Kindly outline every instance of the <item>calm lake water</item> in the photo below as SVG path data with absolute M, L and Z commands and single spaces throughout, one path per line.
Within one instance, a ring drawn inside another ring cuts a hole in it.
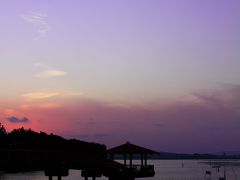
M 205 171 L 211 171 L 211 180 L 217 180 L 221 177 L 223 177 L 224 171 L 224 167 L 221 167 L 218 173 L 217 169 L 212 168 L 212 165 L 203 162 L 209 162 L 209 160 L 150 160 L 148 164 L 155 164 L 155 173 L 156 171 L 155 177 L 151 178 L 141 178 L 138 180 L 204 180 L 208 179 L 210 180 L 209 175 L 205 176 Z M 12 174 L 6 174 L 0 173 L 0 179 L 3 180 L 48 180 L 48 178 L 44 176 L 44 172 L 40 171 L 32 172 Z M 227 180 L 240 180 L 240 166 L 233 165 L 229 164 L 225 168 Z M 85 179 L 81 176 L 81 172 L 77 170 L 70 170 L 68 177 L 63 177 L 62 180 L 78 180 Z M 229 162 L 238 162 L 240 165 L 240 160 L 231 161 L 229 160 L 224 160 L 226 164 Z M 101 177 L 96 180 L 106 180 L 109 178 Z M 218 160 L 222 162 L 223 160 Z M 210 162 L 214 162 L 213 160 Z

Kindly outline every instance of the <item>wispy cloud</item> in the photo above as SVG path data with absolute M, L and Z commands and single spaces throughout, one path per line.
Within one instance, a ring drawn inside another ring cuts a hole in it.
M 61 70 L 53 69 L 46 69 L 48 70 L 43 70 L 43 71 L 36 75 L 36 77 L 40 78 L 44 78 L 59 77 L 64 76 L 68 73 L 66 72 Z
M 10 117 L 16 114 L 21 117 L 24 115 L 31 117 L 31 121 L 34 125 L 40 119 L 42 124 L 41 126 L 53 131 L 58 128 L 60 133 L 65 133 L 72 137 L 84 139 L 92 141 L 99 140 L 100 142 L 116 144 L 120 143 L 125 140 L 132 141 L 137 141 L 144 144 L 154 141 L 157 136 L 159 149 L 165 147 L 171 151 L 188 152 L 207 152 L 228 147 L 230 149 L 240 149 L 239 141 L 236 137 L 240 137 L 240 86 L 238 87 L 231 87 L 224 89 L 191 93 L 185 100 L 181 98 L 165 105 L 163 104 L 135 105 L 131 105 L 127 108 L 123 106 L 108 106 L 109 102 L 102 101 L 94 99 L 88 99 L 85 97 L 68 99 L 63 101 L 58 98 L 65 97 L 64 92 L 52 91 L 59 93 L 53 101 L 44 101 L 49 99 L 42 99 L 38 102 L 26 102 L 22 109 L 6 109 L 2 117 Z M 28 104 L 32 106 L 30 110 Z M 69 128 L 69 132 L 64 130 Z M 49 97 L 53 96 L 49 93 Z
M 9 122 L 14 123 L 28 123 L 30 120 L 27 118 L 26 117 L 20 118 L 13 116 L 6 118 Z
M 62 70 L 50 67 L 45 64 L 40 63 L 36 63 L 35 66 L 39 68 L 41 68 L 42 71 L 35 75 L 35 77 L 40 78 L 50 78 L 57 77 L 66 76 L 67 74 L 67 72 Z
M 21 95 L 24 97 L 30 99 L 44 99 L 53 97 L 59 95 L 59 93 L 57 92 L 32 92 L 30 93 L 26 93 Z
M 46 99 L 58 96 L 59 97 L 71 97 L 80 96 L 84 94 L 82 93 L 73 93 L 53 91 L 39 91 L 35 92 L 31 92 L 25 93 L 21 95 L 23 97 L 31 100 L 35 100 Z M 45 104 L 40 107 L 48 107 L 46 106 L 51 107 L 49 106 L 53 107 L 56 107 L 56 104 L 55 104 L 49 103 L 51 104 Z
M 23 111 L 30 111 L 37 108 L 38 109 L 44 109 L 48 110 L 60 108 L 61 106 L 61 104 L 56 102 L 42 102 L 40 103 L 33 103 L 35 104 L 29 103 L 21 104 L 19 107 L 20 110 Z
M 22 15 L 21 17 L 27 22 L 35 26 L 37 29 L 38 36 L 37 36 L 33 39 L 37 40 L 42 37 L 45 37 L 48 32 L 49 32 L 51 28 L 47 21 L 47 14 L 42 13 L 38 12 L 30 12 L 30 13 Z

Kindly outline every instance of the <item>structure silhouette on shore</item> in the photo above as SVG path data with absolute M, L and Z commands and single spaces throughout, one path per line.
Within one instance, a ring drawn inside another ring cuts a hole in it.
M 147 155 L 150 154 L 158 154 L 158 152 L 148 149 L 138 146 L 132 144 L 128 142 L 124 144 L 113 148 L 108 150 L 107 152 L 109 155 L 111 160 L 114 160 L 114 156 L 115 154 L 123 156 L 124 162 L 123 166 L 112 172 L 110 171 L 105 171 L 109 174 L 105 175 L 115 180 L 116 179 L 118 180 L 123 179 L 127 179 L 131 180 L 136 178 L 145 177 L 152 177 L 155 175 L 154 166 L 152 165 L 148 165 L 147 162 Z M 133 164 L 133 155 L 140 155 L 141 157 L 141 164 Z M 127 160 L 128 161 L 130 162 L 128 164 Z
M 83 171 L 81 175 L 87 180 L 90 176 L 93 180 L 97 177 L 105 176 L 109 178 L 109 180 L 133 180 L 139 177 L 151 177 L 155 174 L 153 165 L 147 165 L 147 154 L 155 154 L 157 152 L 138 146 L 128 143 L 122 145 L 108 150 L 106 150 L 106 146 L 101 144 L 84 142 L 75 139 L 67 140 L 59 136 L 51 134 L 49 135 L 43 132 L 35 132 L 30 129 L 19 128 L 7 133 L 4 127 L 0 124 L 0 150 L 1 156 L 0 167 L 0 171 L 15 172 L 37 170 L 44 170 L 46 176 L 48 176 L 50 180 L 55 176 L 57 176 L 59 180 L 64 176 L 68 176 L 69 172 L 69 169 L 74 169 Z M 139 165 L 133 164 L 133 155 L 140 154 L 141 156 L 141 164 Z M 114 161 L 114 154 L 123 155 L 124 159 L 124 164 Z

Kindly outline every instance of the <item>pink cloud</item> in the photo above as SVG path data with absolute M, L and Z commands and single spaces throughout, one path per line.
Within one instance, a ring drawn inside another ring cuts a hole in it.
M 147 146 L 160 151 L 185 152 L 212 152 L 226 150 L 239 150 L 240 146 L 236 137 L 240 136 L 239 127 L 240 129 L 240 112 L 239 108 L 240 100 L 240 88 L 232 87 L 226 89 L 213 92 L 200 92 L 191 94 L 185 98 L 176 101 L 166 105 L 160 103 L 152 105 L 137 105 L 117 106 L 107 102 L 80 98 L 71 101 L 61 102 L 61 106 L 55 106 L 55 104 L 46 104 L 45 109 L 38 106 L 32 106 L 30 111 L 23 109 L 11 111 L 7 109 L 8 116 L 27 117 L 31 119 L 30 127 L 45 131 L 59 134 L 70 138 L 83 138 L 84 140 L 95 141 L 105 143 L 109 146 L 117 145 L 126 141 L 129 141 L 140 145 Z

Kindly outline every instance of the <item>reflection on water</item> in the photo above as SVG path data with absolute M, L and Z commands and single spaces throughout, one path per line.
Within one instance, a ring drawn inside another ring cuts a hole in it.
M 221 177 L 223 177 L 224 171 L 224 167 L 222 167 L 219 170 L 212 168 L 211 162 L 210 164 L 202 163 L 207 161 L 201 160 L 153 160 L 148 162 L 150 164 L 154 164 L 156 173 L 155 177 L 151 178 L 142 178 L 138 180 L 197 180 L 206 180 L 205 171 L 211 171 L 211 180 L 217 180 Z M 44 172 L 41 171 L 37 172 L 32 172 L 12 174 L 6 174 L 0 173 L 0 180 L 33 180 L 31 179 L 38 180 L 48 180 L 48 178 L 44 176 Z M 240 180 L 240 166 L 237 166 L 225 163 L 229 165 L 225 167 L 227 178 L 227 180 Z M 77 170 L 70 170 L 68 177 L 63 177 L 62 180 L 78 180 L 85 179 L 81 176 L 81 172 Z M 104 177 L 100 177 L 102 178 L 97 178 L 97 180 L 108 180 Z M 240 161 L 233 161 L 239 163 Z

